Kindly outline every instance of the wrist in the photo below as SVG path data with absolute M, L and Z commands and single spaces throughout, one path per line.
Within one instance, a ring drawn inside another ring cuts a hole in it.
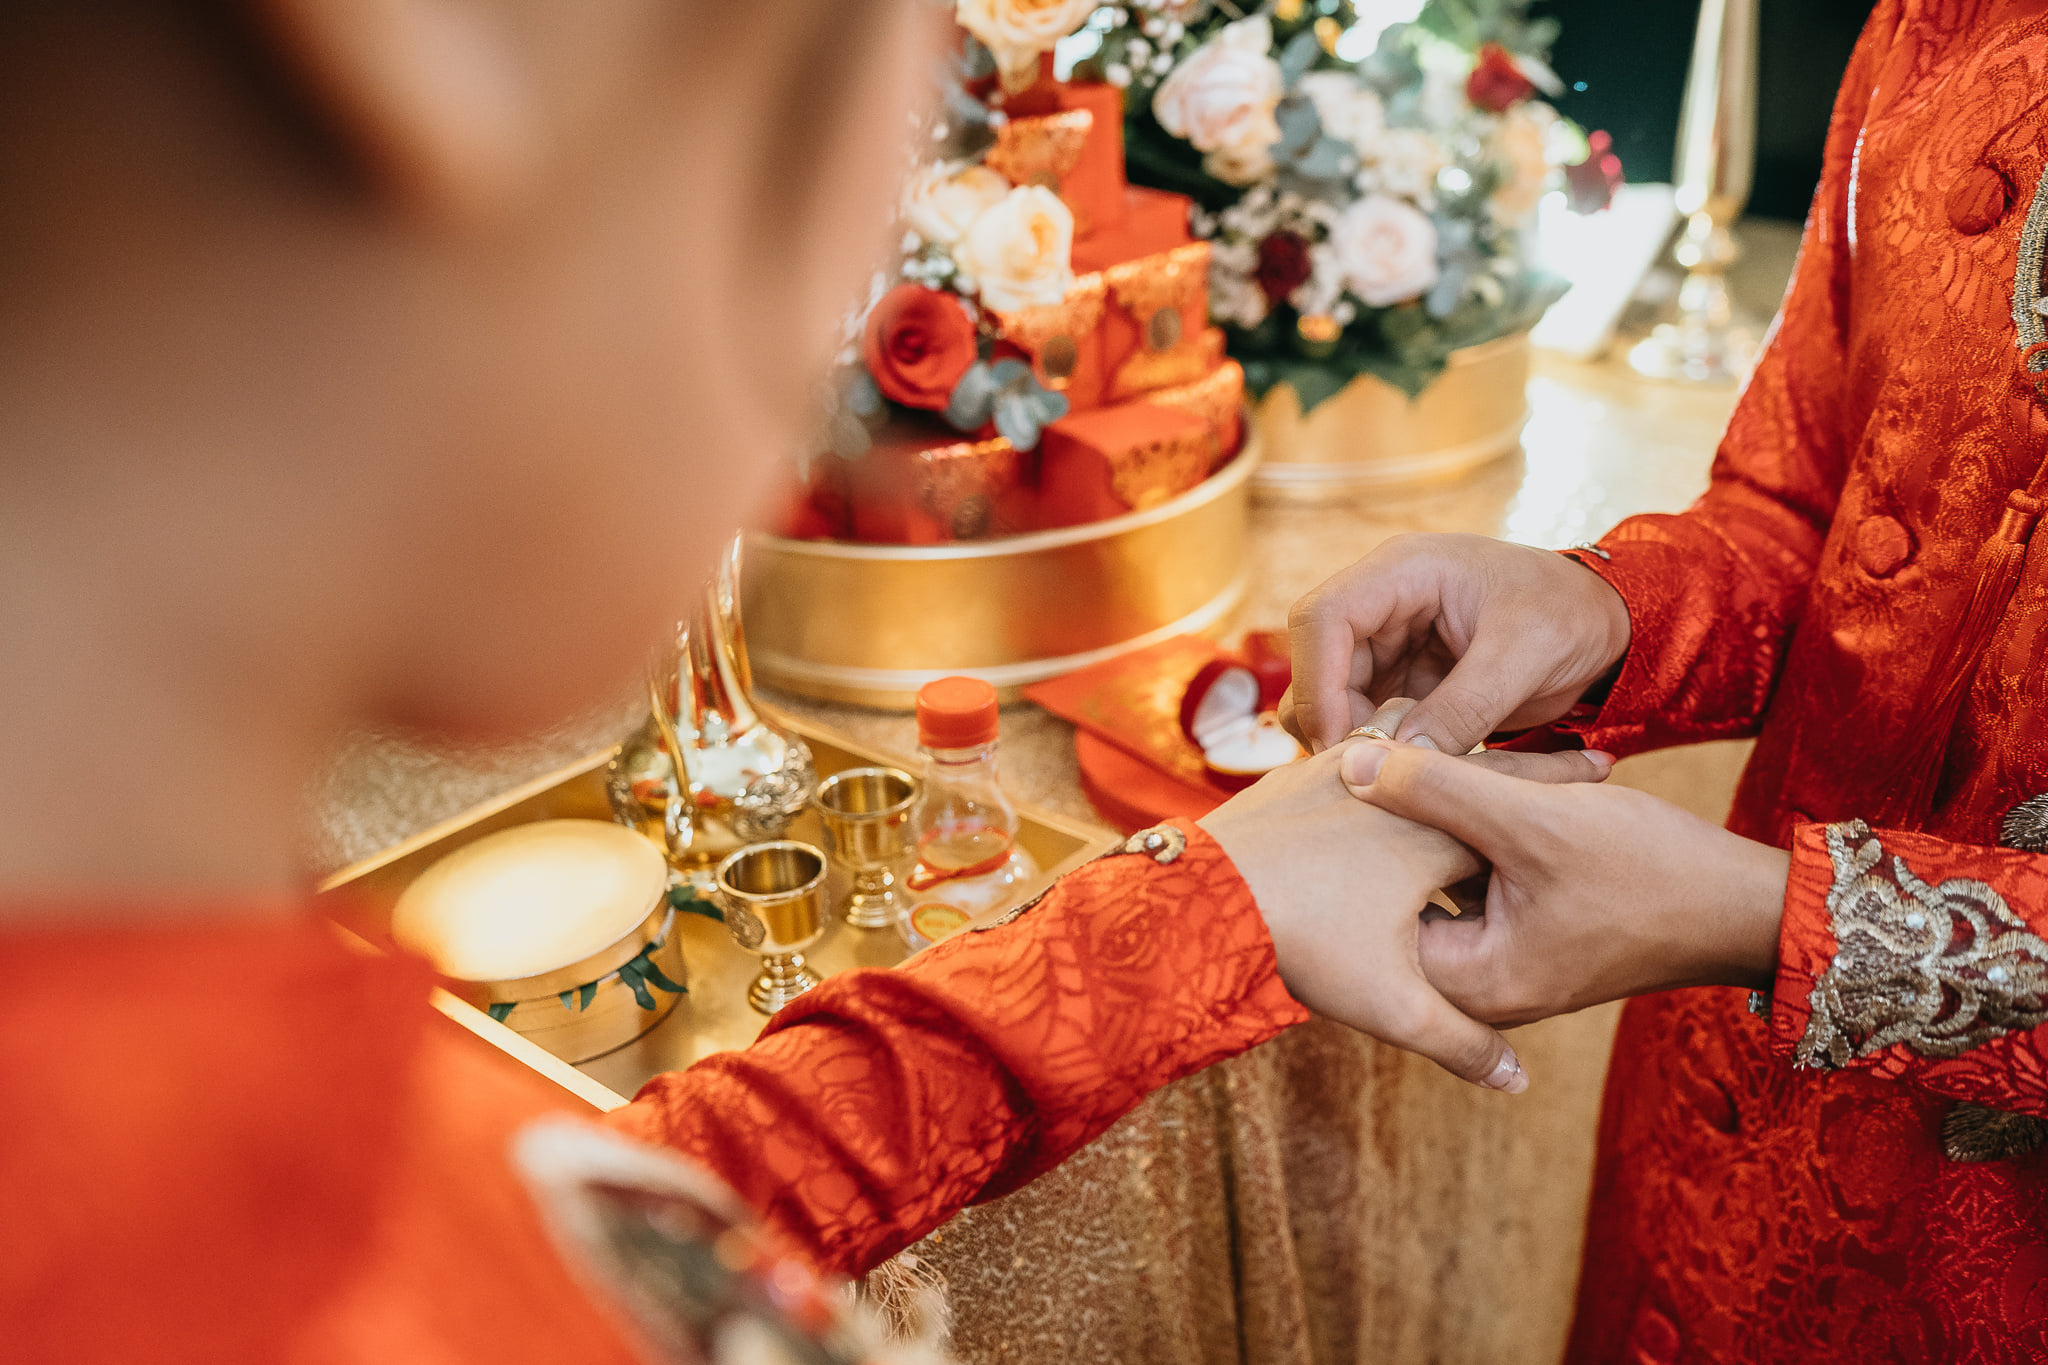
M 1721 945 L 1714 983 L 1768 992 L 1776 979 L 1779 944 L 1791 855 L 1783 849 L 1730 835 L 1736 852 L 1725 867 Z

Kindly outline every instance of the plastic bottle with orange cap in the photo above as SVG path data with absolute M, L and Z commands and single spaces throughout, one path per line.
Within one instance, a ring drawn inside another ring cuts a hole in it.
M 977 915 L 1016 903 L 1040 870 L 1032 856 L 1017 845 L 1019 815 L 1000 785 L 997 760 L 999 716 L 996 688 L 983 680 L 950 676 L 926 684 L 918 694 L 916 712 L 924 781 L 913 817 L 919 860 L 905 884 L 911 902 L 903 923 L 904 936 L 915 950 L 956 932 Z

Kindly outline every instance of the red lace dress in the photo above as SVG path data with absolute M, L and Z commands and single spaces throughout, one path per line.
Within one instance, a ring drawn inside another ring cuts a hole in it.
M 80 1362 L 604 1362 L 695 1357 L 631 1345 L 687 1341 L 703 1326 L 676 1307 L 730 1259 L 727 1238 L 646 1239 L 642 1231 L 721 1202 L 690 1199 L 641 1209 L 634 1203 L 701 1180 L 599 1130 L 587 1108 L 432 1013 L 420 963 L 359 955 L 294 906 L 261 918 L 62 921 L 0 935 L 0 1228 L 0 1359 Z M 1259 1042 L 1306 1017 L 1276 976 L 1273 948 L 1248 890 L 1216 843 L 1189 823 L 1185 847 L 1165 862 L 1141 851 L 1082 868 L 1010 925 L 953 939 L 897 970 L 845 973 L 782 1012 L 756 1045 L 659 1078 L 605 1121 L 617 1131 L 677 1150 L 736 1190 L 770 1225 L 769 1242 L 833 1270 L 860 1272 L 971 1203 L 999 1195 L 1059 1162 L 1160 1086 Z M 801 1325 L 830 1306 L 802 1266 L 770 1262 L 766 1291 Z M 556 1189 L 569 1156 L 616 1197 L 569 1206 Z M 658 1293 L 636 1297 L 635 1273 L 654 1276 Z
M 1631 651 L 1600 713 L 1571 727 L 1615 752 L 1754 733 L 1759 740 L 1730 817 L 1734 830 L 1794 850 L 1777 985 L 1767 1018 L 1750 1015 L 1737 992 L 1691 990 L 1638 1000 L 1626 1009 L 1610 1072 L 1572 1357 L 1576 1361 L 2040 1361 L 2048 1357 L 2048 1088 L 2048 820 L 2012 808 L 2048 789 L 2048 542 L 2034 533 L 2048 485 L 2042 268 L 2048 237 L 2048 6 L 1987 0 L 1884 0 L 1871 18 L 1840 90 L 1820 187 L 1785 307 L 1720 446 L 1710 491 L 1684 515 L 1634 518 L 1579 558 L 1621 590 L 1634 621 Z

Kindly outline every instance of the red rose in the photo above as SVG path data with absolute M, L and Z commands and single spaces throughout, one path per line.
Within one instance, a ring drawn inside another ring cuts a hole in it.
M 1308 242 L 1292 232 L 1281 231 L 1270 234 L 1259 243 L 1255 278 L 1270 305 L 1276 304 L 1291 293 L 1309 278 L 1312 270 Z
M 1523 73 L 1511 54 L 1497 43 L 1486 43 L 1481 47 L 1478 62 L 1469 76 L 1466 88 L 1467 98 L 1472 105 L 1492 113 L 1501 113 L 1515 103 L 1532 95 L 1536 87 Z
M 959 299 L 919 285 L 901 284 L 889 291 L 870 312 L 864 334 L 863 359 L 873 380 L 885 397 L 907 406 L 934 411 L 944 409 L 956 384 L 977 358 L 976 330 Z

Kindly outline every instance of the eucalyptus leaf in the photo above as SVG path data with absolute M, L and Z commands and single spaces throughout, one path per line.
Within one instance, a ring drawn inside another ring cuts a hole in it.
M 1304 154 L 1293 160 L 1290 168 L 1298 175 L 1311 180 L 1335 180 L 1347 176 L 1356 167 L 1356 157 L 1347 143 L 1325 136 L 1319 138 Z
M 1284 47 L 1278 59 L 1284 86 L 1290 90 L 1315 62 L 1321 51 L 1320 43 L 1312 27 L 1307 27 L 1298 32 Z
M 1272 150 L 1277 159 L 1289 159 L 1314 145 L 1322 133 L 1320 119 L 1313 102 L 1307 96 L 1296 93 L 1284 97 L 1275 108 L 1275 119 L 1281 131 L 1281 139 Z

